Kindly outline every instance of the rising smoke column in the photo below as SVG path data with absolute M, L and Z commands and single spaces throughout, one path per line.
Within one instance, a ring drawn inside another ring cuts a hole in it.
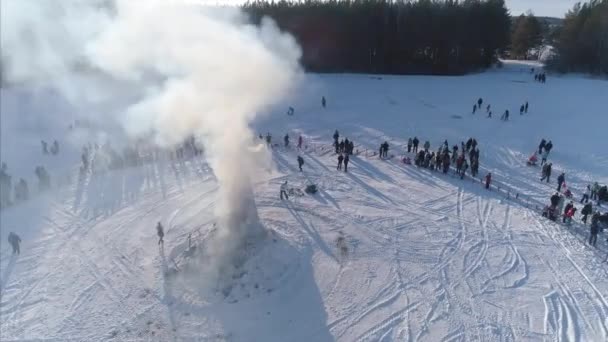
M 7 64 L 4 76 L 10 80 L 33 83 L 58 90 L 77 107 L 95 112 L 93 106 L 110 103 L 114 108 L 103 115 L 103 119 L 118 121 L 131 138 L 151 134 L 159 146 L 171 146 L 194 134 L 203 139 L 208 160 L 220 184 L 219 200 L 216 211 L 222 237 L 235 245 L 247 237 L 260 233 L 250 180 L 270 158 L 266 150 L 252 151 L 250 122 L 280 100 L 292 89 L 300 74 L 299 61 L 301 51 L 291 36 L 281 33 L 272 21 L 264 19 L 259 27 L 247 23 L 246 17 L 238 9 L 201 7 L 193 2 L 116 0 L 112 2 L 107 1 L 63 0 L 58 2 L 34 0 L 2 0 L 2 52 Z M 92 71 L 96 76 L 83 75 L 82 70 Z

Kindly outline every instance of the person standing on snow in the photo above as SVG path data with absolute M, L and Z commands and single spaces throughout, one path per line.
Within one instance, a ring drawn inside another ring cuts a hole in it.
M 543 138 L 540 143 L 538 149 L 539 147 L 538 153 L 542 155 L 543 151 L 544 147 L 545 149 L 546 144 L 546 140 Z
M 520 107 L 520 115 L 523 115 L 525 105 L 524 107 L 523 103 Z
M 323 95 L 322 97 L 321 102 L 323 108 L 326 108 L 326 99 Z
M 301 149 L 302 148 L 303 140 L 302 136 L 300 135 L 298 139 L 298 149 Z
M 528 113 L 528 109 L 529 105 L 527 100 L 525 103 L 524 110 L 525 113 Z
M 344 171 L 347 172 L 349 160 L 349 154 L 346 154 L 344 158 Z
M 163 246 L 164 246 L 164 230 L 162 225 L 159 221 L 156 227 L 157 232 L 157 236 L 159 237 L 158 245 Z
M 565 181 L 565 174 L 563 172 L 558 176 L 557 180 L 558 184 L 557 191 L 560 192 L 561 190 L 561 188 Z
M 591 187 L 592 186 L 588 185 L 587 186 L 580 201 L 580 203 L 588 203 L 591 191 Z
M 475 113 L 477 109 L 477 105 L 475 104 L 474 104 L 472 112 L 472 114 L 476 114 Z
M 553 146 L 552 142 L 550 139 L 545 146 L 545 150 L 548 152 L 550 152 Z
M 591 189 L 591 200 L 596 200 L 600 187 L 598 183 L 599 182 L 594 182 L 594 183 Z
M 413 152 L 416 153 L 418 152 L 418 147 L 419 141 L 417 137 L 414 137 L 413 142 Z
M 342 166 L 344 158 L 342 154 L 339 154 L 338 159 L 338 161 L 337 170 L 341 170 L 342 168 Z
M 549 155 L 549 151 L 545 149 L 546 150 L 542 153 L 541 166 L 542 166 L 546 163 Z
M 407 152 L 410 153 L 411 151 L 411 150 L 413 143 L 411 136 L 408 140 L 407 145 Z
M 272 147 L 271 142 L 272 137 L 270 133 L 268 132 L 266 136 L 266 142 L 268 147 Z
M 469 138 L 466 143 L 465 146 L 466 153 L 467 151 L 468 153 L 471 148 L 472 142 L 472 138 Z
M 599 212 L 595 212 L 597 213 L 594 213 L 591 219 L 590 236 L 589 240 L 589 244 L 593 246 L 596 246 L 597 238 L 598 233 L 599 235 Z
M 464 155 L 461 155 L 457 158 L 456 163 L 456 173 L 459 174 L 460 174 L 463 164 L 463 163 L 465 160 Z
M 465 158 L 463 158 L 463 164 L 461 170 L 461 180 L 464 179 L 465 174 L 469 166 Z
M 488 104 L 486 110 L 487 113 L 490 113 L 491 106 L 492 105 Z
M 287 181 L 283 181 L 285 182 L 280 186 L 280 199 L 283 200 L 284 195 L 286 200 L 288 200 L 289 199 L 287 191 Z
M 547 163 L 549 164 L 545 164 L 542 169 L 542 176 L 540 180 L 542 181 L 546 178 L 546 182 L 549 183 L 552 170 L 552 163 Z
M 302 171 L 302 167 L 304 163 L 303 157 L 299 156 L 298 155 L 297 160 L 299 168 L 299 171 L 302 172 L 303 170 Z
M 483 102 L 483 99 L 481 98 L 479 98 L 477 102 L 477 104 L 479 108 L 480 110 L 481 108 L 481 106 Z
M 588 216 L 588 215 L 592 213 L 593 208 L 591 203 L 586 203 L 581 212 L 582 216 L 583 214 L 582 221 L 585 225 L 586 224 Z
M 13 232 L 10 232 L 8 236 L 8 241 L 11 245 L 13 254 L 20 254 L 20 246 L 21 240 L 19 236 Z
M 284 137 L 285 148 L 286 147 L 288 147 L 289 143 L 289 136 L 287 133 Z
M 491 181 L 491 173 L 488 173 L 485 178 L 485 188 L 489 190 L 490 189 Z

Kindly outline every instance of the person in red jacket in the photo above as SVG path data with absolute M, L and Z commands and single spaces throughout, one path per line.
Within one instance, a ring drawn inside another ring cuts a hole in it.
M 491 180 L 491 173 L 488 173 L 485 178 L 485 188 L 488 189 L 490 188 Z

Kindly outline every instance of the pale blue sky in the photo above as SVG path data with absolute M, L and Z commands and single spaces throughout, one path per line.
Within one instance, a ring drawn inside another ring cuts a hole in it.
M 505 2 L 512 15 L 517 16 L 530 10 L 532 10 L 536 16 L 547 16 L 563 18 L 568 10 L 571 9 L 576 2 L 585 2 L 589 0 L 505 0 Z M 241 4 L 247 0 L 181 0 L 183 1 L 187 1 L 195 3 L 218 4 Z
M 576 2 L 587 2 L 582 0 L 504 0 L 512 15 L 516 16 L 526 12 L 526 11 L 531 10 L 536 16 L 547 16 L 563 18 L 566 12 L 573 7 Z

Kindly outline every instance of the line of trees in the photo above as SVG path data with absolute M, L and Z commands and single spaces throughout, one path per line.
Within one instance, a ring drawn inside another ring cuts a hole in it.
M 608 0 L 593 0 L 584 4 L 577 3 L 567 14 L 562 26 L 556 34 L 555 46 L 557 50 L 556 58 L 549 62 L 549 67 L 562 72 L 586 72 L 590 73 L 608 75 Z
M 460 74 L 488 67 L 497 60 L 497 55 L 509 45 L 511 20 L 503 0 L 329 0 L 282 1 L 276 2 L 261 0 L 247 3 L 243 7 L 256 23 L 265 15 L 274 19 L 281 29 L 288 31 L 297 39 L 303 50 L 302 64 L 308 71 L 321 72 L 353 72 L 411 74 Z
M 543 28 L 540 21 L 531 12 L 526 15 L 521 15 L 515 19 L 511 36 L 511 57 L 518 59 L 523 59 L 527 58 L 531 49 L 539 47 L 541 45 L 543 37 Z

